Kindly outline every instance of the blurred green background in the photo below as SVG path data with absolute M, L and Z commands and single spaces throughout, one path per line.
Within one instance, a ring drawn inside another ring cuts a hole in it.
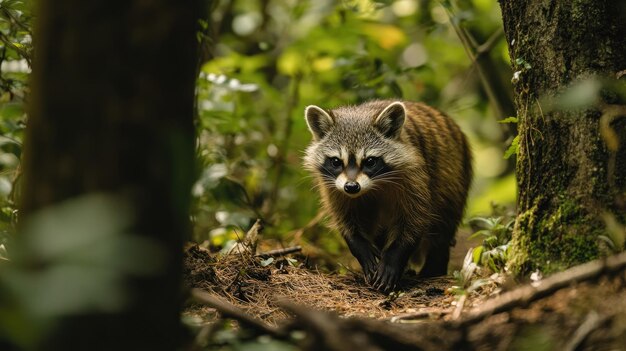
M 201 21 L 198 36 L 203 48 L 197 84 L 197 143 L 198 179 L 192 190 L 194 201 L 191 216 L 194 225 L 193 240 L 217 251 L 237 239 L 256 217 L 267 222 L 265 235 L 271 245 L 303 244 L 308 254 L 334 259 L 345 253 L 345 245 L 338 235 L 330 235 L 318 213 L 319 201 L 308 175 L 301 167 L 302 153 L 311 138 L 303 118 L 304 106 L 314 104 L 328 108 L 346 104 L 354 104 L 376 98 L 399 98 L 424 102 L 443 110 L 455 119 L 469 138 L 473 149 L 475 176 L 466 217 L 491 214 L 491 202 L 512 206 L 515 200 L 514 159 L 504 159 L 505 152 L 514 140 L 514 125 L 497 122 L 510 116 L 502 106 L 510 105 L 510 68 L 498 4 L 491 0 L 436 1 L 426 0 L 371 1 L 291 0 L 214 0 L 206 21 Z M 0 135 L 0 257 L 4 257 L 15 229 L 19 196 L 19 168 L 22 134 L 27 119 L 26 108 L 31 56 L 31 1 L 1 0 L 0 5 Z

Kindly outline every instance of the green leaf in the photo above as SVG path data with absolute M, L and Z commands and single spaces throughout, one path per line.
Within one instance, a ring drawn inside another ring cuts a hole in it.
M 269 265 L 274 262 L 274 258 L 273 257 L 269 257 L 269 258 L 260 261 L 261 266 L 265 267 Z
M 519 151 L 519 135 L 513 139 L 513 140 L 511 144 L 504 154 L 504 159 L 509 159 L 513 154 L 517 155 Z
M 527 70 L 532 68 L 532 67 L 527 61 L 522 58 L 517 58 L 515 61 L 516 64 L 522 66 Z
M 471 224 L 473 228 L 475 227 L 485 229 L 492 228 L 494 224 L 494 222 L 492 218 L 477 217 L 474 217 L 469 220 L 470 226 Z
M 467 288 L 467 292 L 470 292 L 478 290 L 481 287 L 489 283 L 489 280 L 487 279 L 476 279 L 478 280 L 473 281 L 469 287 Z
M 475 232 L 469 236 L 469 239 L 474 239 L 479 237 L 482 236 L 487 238 L 493 236 L 491 230 L 487 229 L 482 229 Z
M 475 248 L 474 247 L 472 254 L 473 258 L 473 262 L 476 264 L 479 264 L 481 259 L 483 250 L 484 250 L 483 246 L 479 246 Z
M 512 116 L 504 119 L 498 121 L 498 122 L 503 124 L 508 123 L 518 123 L 518 118 L 516 116 Z
M 491 235 L 493 236 L 486 237 L 483 242 L 483 246 L 485 246 L 489 248 L 490 249 L 494 248 L 498 243 L 498 239 L 495 235 Z
M 23 117 L 25 113 L 24 107 L 22 103 L 16 103 L 10 102 L 12 103 L 7 103 L 0 105 L 0 119 L 7 120 L 14 120 Z
M 296 259 L 290 258 L 286 258 L 286 259 L 289 264 L 290 265 L 294 267 L 295 267 L 298 262 Z

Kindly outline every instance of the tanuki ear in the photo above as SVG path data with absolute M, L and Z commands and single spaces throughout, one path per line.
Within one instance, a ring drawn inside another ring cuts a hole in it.
M 314 105 L 310 105 L 305 108 L 305 117 L 308 127 L 311 132 L 313 136 L 314 140 L 319 140 L 323 138 L 334 125 L 334 119 L 325 111 L 321 108 Z
M 376 118 L 373 125 L 385 136 L 388 138 L 398 138 L 405 120 L 406 111 L 403 102 L 393 102 L 386 107 Z

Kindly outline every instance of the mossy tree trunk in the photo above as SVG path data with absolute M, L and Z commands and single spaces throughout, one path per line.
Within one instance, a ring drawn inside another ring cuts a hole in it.
M 626 183 L 626 147 L 624 119 L 612 117 L 608 127 L 621 139 L 616 147 L 608 147 L 606 139 L 601 136 L 601 122 L 608 105 L 623 110 L 623 102 L 614 94 L 603 91 L 595 105 L 576 109 L 555 108 L 555 102 L 569 87 L 594 77 L 617 84 L 626 67 L 626 18 L 622 1 L 616 0 L 500 0 L 506 36 L 513 68 L 515 96 L 518 119 L 519 149 L 517 161 L 517 176 L 519 189 L 518 214 L 512 245 L 511 265 L 517 273 L 525 273 L 537 269 L 547 272 L 558 270 L 595 258 L 603 253 L 598 236 L 604 234 L 605 228 L 601 214 L 608 213 L 624 220 L 623 196 Z
M 64 318 L 42 348 L 56 350 L 174 350 L 180 341 L 179 311 L 181 302 L 182 242 L 189 229 L 188 211 L 194 166 L 194 94 L 197 60 L 197 21 L 201 8 L 199 1 L 156 0 L 152 1 L 57 0 L 38 2 L 31 107 L 25 143 L 23 196 L 20 203 L 21 221 L 28 221 L 31 214 L 73 198 L 95 193 L 113 194 L 127 199 L 133 216 L 130 231 L 160 246 L 166 254 L 164 267 L 151 276 L 125 275 L 121 281 L 128 292 L 128 304 L 122 310 L 103 312 L 89 311 Z M 109 261 L 123 260 L 122 255 L 139 257 L 143 253 L 122 248 L 110 254 Z

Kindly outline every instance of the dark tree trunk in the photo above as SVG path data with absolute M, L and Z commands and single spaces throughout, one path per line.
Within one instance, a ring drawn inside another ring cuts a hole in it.
M 179 342 L 179 318 L 182 243 L 189 230 L 188 210 L 194 165 L 194 135 L 193 112 L 197 54 L 196 25 L 200 10 L 199 1 L 156 0 L 152 1 L 56 0 L 39 2 L 35 36 L 35 58 L 32 86 L 33 91 L 25 147 L 23 196 L 20 204 L 22 221 L 28 221 L 31 214 L 69 199 L 93 193 L 112 194 L 126 198 L 134 215 L 130 231 L 157 244 L 166 252 L 165 267 L 153 276 L 124 276 L 123 281 L 129 293 L 126 309 L 107 313 L 93 312 L 65 317 L 41 348 L 60 350 L 174 350 Z M 111 253 L 110 260 L 118 260 L 123 253 Z M 126 249 L 126 255 L 141 255 Z
M 626 66 L 626 23 L 621 0 L 530 0 L 524 1 L 500 0 L 506 36 L 514 72 L 519 76 L 514 78 L 517 112 L 518 117 L 519 147 L 517 170 L 519 191 L 517 220 L 512 247 L 511 262 L 517 272 L 525 273 L 537 269 L 548 272 L 562 269 L 598 257 L 602 252 L 597 235 L 605 234 L 602 213 L 610 213 L 624 221 L 624 209 L 619 196 L 625 191 L 626 162 L 623 118 L 613 118 L 609 128 L 622 137 L 617 149 L 608 147 L 606 139 L 601 136 L 601 120 L 608 109 L 625 103 L 609 93 L 603 93 L 597 104 L 583 109 L 561 109 L 549 107 L 568 87 L 595 76 L 615 84 Z

